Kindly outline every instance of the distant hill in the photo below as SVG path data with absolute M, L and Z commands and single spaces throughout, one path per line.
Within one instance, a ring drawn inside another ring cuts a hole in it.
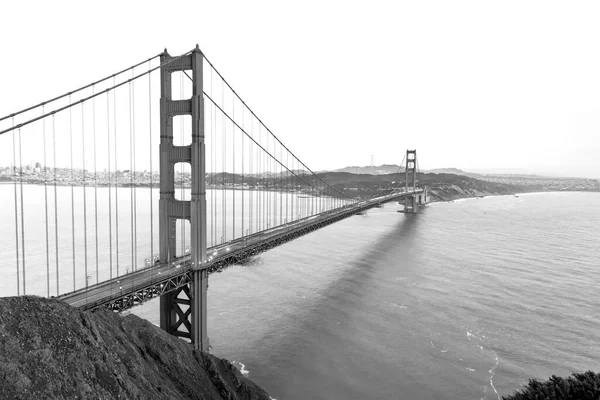
M 523 173 L 517 170 L 499 169 L 486 172 L 482 171 L 478 172 L 472 172 L 450 167 L 451 168 L 438 168 L 429 170 L 419 169 L 419 172 L 427 173 L 459 175 L 477 179 L 489 180 L 492 179 L 510 179 L 533 180 L 561 180 L 584 179 L 586 178 L 549 176 Z M 351 166 L 331 171 L 332 172 L 345 172 L 355 174 L 380 175 L 393 174 L 399 171 L 404 173 L 404 166 L 400 166 L 393 164 L 385 164 L 380 166 Z
M 343 172 L 355 174 L 380 175 L 395 174 L 397 171 L 404 172 L 404 167 L 393 164 L 386 164 L 378 166 L 366 166 L 362 167 L 358 166 L 351 166 L 339 169 L 332 171 L 333 172 Z

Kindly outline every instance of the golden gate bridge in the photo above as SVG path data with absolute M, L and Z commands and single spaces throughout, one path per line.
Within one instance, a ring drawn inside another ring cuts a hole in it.
M 209 349 L 206 324 L 208 275 L 311 232 L 387 202 L 397 201 L 403 205 L 402 212 L 411 213 L 427 201 L 427 189 L 417 187 L 418 162 L 415 150 L 406 150 L 401 180 L 394 177 L 387 186 L 369 198 L 353 198 L 342 186 L 329 184 L 297 157 L 261 120 L 197 47 L 177 57 L 164 52 L 79 88 L 0 118 L 0 161 L 11 160 L 0 191 L 1 295 L 34 295 L 57 297 L 83 310 L 106 308 L 120 312 L 159 296 L 161 328 L 174 335 L 189 339 L 197 349 Z

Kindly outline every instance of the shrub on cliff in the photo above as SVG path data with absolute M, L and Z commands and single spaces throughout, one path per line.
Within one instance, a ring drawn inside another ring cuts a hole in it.
M 583 373 L 574 373 L 572 376 L 565 378 L 554 376 L 550 377 L 547 381 L 541 382 L 535 379 L 531 379 L 526 387 L 521 391 L 517 391 L 515 394 L 503 397 L 504 400 L 596 400 L 600 399 L 600 374 L 590 371 Z

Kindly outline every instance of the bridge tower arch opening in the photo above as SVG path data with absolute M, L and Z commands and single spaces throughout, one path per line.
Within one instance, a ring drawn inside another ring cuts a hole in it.
M 206 268 L 206 208 L 205 163 L 204 112 L 203 87 L 203 54 L 197 46 L 189 55 L 173 58 L 165 50 L 161 57 L 160 144 L 159 255 L 161 262 L 170 263 L 176 261 L 175 256 L 177 234 L 176 223 L 177 219 L 186 219 L 190 221 L 191 233 L 191 254 L 192 278 L 190 283 L 160 297 L 160 325 L 162 329 L 173 335 L 191 340 L 195 348 L 204 351 L 208 351 L 207 318 L 207 304 L 208 272 Z M 175 199 L 175 185 L 174 164 L 182 162 L 189 163 L 191 167 L 191 200 L 185 201 Z M 171 73 L 179 71 L 191 71 L 192 85 L 192 97 L 188 99 L 172 100 Z M 176 146 L 173 142 L 173 116 L 190 115 L 192 127 L 192 143 L 186 146 Z

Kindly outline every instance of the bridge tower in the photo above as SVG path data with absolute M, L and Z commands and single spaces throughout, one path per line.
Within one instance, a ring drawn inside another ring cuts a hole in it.
M 405 178 L 405 193 L 415 192 L 416 187 L 416 172 L 417 168 L 416 165 L 417 159 L 416 150 L 407 150 L 406 153 Z M 410 213 L 415 212 L 416 208 L 416 200 L 415 196 L 405 196 L 404 213 Z
M 159 211 L 159 255 L 162 263 L 175 261 L 176 239 L 176 223 L 177 219 L 190 221 L 191 229 L 191 252 L 192 278 L 189 284 L 160 297 L 160 324 L 162 329 L 176 336 L 190 339 L 195 348 L 204 351 L 208 351 L 207 320 L 207 305 L 208 271 L 204 268 L 206 257 L 206 206 L 203 77 L 203 55 L 197 45 L 191 54 L 178 58 L 171 57 L 166 50 L 161 56 L 160 144 L 160 188 Z M 191 201 L 175 200 L 175 188 L 174 165 L 180 162 L 191 163 Z M 193 90 L 191 99 L 172 100 L 171 75 L 174 71 L 191 71 Z M 188 146 L 173 146 L 173 116 L 192 115 L 192 143 Z

